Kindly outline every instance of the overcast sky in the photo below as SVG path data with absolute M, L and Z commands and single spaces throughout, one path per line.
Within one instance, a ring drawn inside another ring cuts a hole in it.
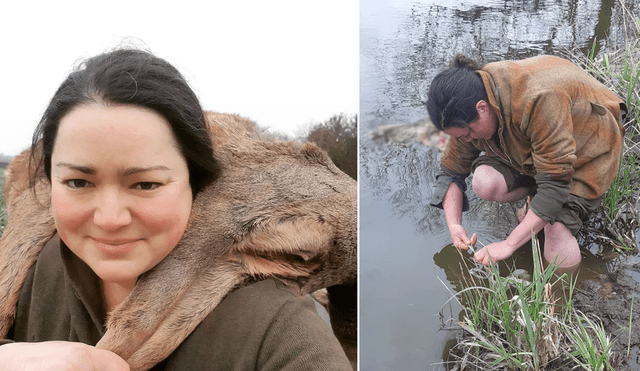
M 77 62 L 123 43 L 143 46 L 176 66 L 185 76 L 198 95 L 204 108 L 221 112 L 239 113 L 275 130 L 294 135 L 311 122 L 321 122 L 336 114 L 343 113 L 355 114 L 358 108 L 358 0 L 302 1 L 215 1 L 213 6 L 204 1 L 132 1 L 113 0 L 100 2 L 74 1 L 29 2 L 12 1 L 2 6 L 0 67 L 2 71 L 0 98 L 2 117 L 0 121 L 0 154 L 16 155 L 30 144 L 31 135 L 52 95 Z

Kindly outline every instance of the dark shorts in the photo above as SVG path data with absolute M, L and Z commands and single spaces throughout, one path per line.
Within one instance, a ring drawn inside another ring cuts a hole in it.
M 559 222 L 565 225 L 571 232 L 574 236 L 578 233 L 584 222 L 588 220 L 590 216 L 602 203 L 602 196 L 594 200 L 588 200 L 570 193 L 567 202 L 563 204 L 562 209 L 556 217 L 555 222 Z M 533 177 L 523 174 L 505 163 L 495 158 L 484 156 L 479 156 L 473 163 L 471 172 L 475 172 L 476 168 L 481 165 L 489 165 L 503 175 L 509 192 L 521 187 L 530 188 L 530 196 L 535 195 L 536 183 Z

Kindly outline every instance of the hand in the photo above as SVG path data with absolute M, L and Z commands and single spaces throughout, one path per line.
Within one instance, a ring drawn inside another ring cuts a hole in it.
M 470 246 L 474 246 L 477 241 L 477 236 L 475 232 L 470 239 L 465 229 L 460 225 L 454 225 L 449 228 L 451 236 L 454 246 L 460 249 L 464 250 L 468 250 Z
M 496 262 L 510 257 L 517 248 L 511 245 L 505 241 L 490 244 L 481 249 L 477 251 L 474 255 L 475 260 L 482 264 L 486 266 L 490 265 L 491 261 Z
M 31 370 L 46 371 L 125 371 L 130 371 L 129 365 L 124 360 L 114 353 L 81 343 L 57 341 L 36 343 L 11 343 L 0 346 L 0 364 L 2 364 L 2 370 L 10 371 L 15 370 L 27 371 Z

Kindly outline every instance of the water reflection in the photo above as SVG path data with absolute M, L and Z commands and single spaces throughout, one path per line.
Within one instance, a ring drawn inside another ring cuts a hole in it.
M 383 9 L 368 6 L 369 2 L 361 2 L 361 112 L 381 118 L 397 117 L 398 113 L 406 115 L 411 107 L 421 109 L 429 83 L 435 74 L 447 64 L 453 54 L 461 52 L 488 62 L 505 59 L 518 59 L 541 54 L 557 54 L 560 48 L 590 48 L 595 39 L 597 48 L 609 49 L 623 41 L 623 24 L 620 7 L 615 5 L 614 0 L 588 1 L 569 0 L 549 1 L 487 1 L 482 3 L 450 1 L 444 5 L 431 2 L 406 1 L 397 1 Z M 624 0 L 626 7 L 638 15 L 638 0 Z
M 362 146 L 360 155 L 361 159 L 360 167 L 361 187 L 370 190 L 371 196 L 388 200 L 396 217 L 412 219 L 418 233 L 436 234 L 447 230 L 443 212 L 429 205 L 432 195 L 433 182 L 440 166 L 439 152 L 435 149 L 420 145 L 407 146 L 397 145 L 380 145 L 376 146 Z M 468 229 L 477 233 L 481 242 L 486 243 L 495 242 L 506 238 L 507 232 L 515 227 L 518 222 L 515 215 L 516 209 L 521 204 L 509 204 L 487 201 L 477 198 L 473 192 L 468 192 L 471 208 L 465 215 Z M 471 189 L 472 176 L 467 181 L 467 186 Z
M 622 25 L 619 7 L 611 0 L 497 1 L 473 1 L 434 0 L 429 2 L 404 0 L 370 0 L 361 2 L 360 39 L 360 177 L 360 306 L 361 370 L 408 370 L 441 369 L 443 348 L 453 334 L 438 330 L 440 323 L 437 313 L 457 287 L 464 272 L 460 270 L 461 255 L 452 247 L 442 212 L 429 206 L 433 181 L 439 165 L 439 154 L 434 150 L 418 145 L 406 146 L 374 143 L 366 136 L 370 130 L 384 125 L 414 122 L 427 116 L 423 104 L 430 81 L 448 62 L 455 53 L 461 52 L 488 62 L 503 59 L 517 59 L 542 54 L 556 54 L 560 48 L 589 48 L 596 39 L 598 48 L 608 49 L 622 41 Z M 470 191 L 472 210 L 464 215 L 463 224 L 468 231 L 476 232 L 484 244 L 504 239 L 517 223 L 512 205 L 479 201 Z M 601 259 L 588 254 L 581 270 L 592 275 L 602 272 L 605 267 Z M 531 260 L 530 247 L 524 246 L 514 257 L 515 265 L 526 269 Z M 640 0 L 624 0 L 627 7 L 637 14 Z
M 431 148 L 416 146 L 412 147 L 394 146 L 386 149 L 366 147 L 361 149 L 361 159 L 360 174 L 366 178 L 367 185 L 372 191 L 372 196 L 383 197 L 388 200 L 392 207 L 394 215 L 402 218 L 406 217 L 413 220 L 419 232 L 428 232 L 433 235 L 446 228 L 440 210 L 428 206 L 432 191 L 432 181 L 435 177 L 438 162 L 437 151 Z

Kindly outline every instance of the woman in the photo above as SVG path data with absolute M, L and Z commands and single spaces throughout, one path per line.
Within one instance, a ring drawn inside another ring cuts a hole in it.
M 180 73 L 164 60 L 140 50 L 117 50 L 89 59 L 66 79 L 55 94 L 34 135 L 32 154 L 40 141 L 43 154 L 36 173 L 44 173 L 51 184 L 51 202 L 57 234 L 44 248 L 21 291 L 14 326 L 0 348 L 0 361 L 7 370 L 127 370 L 129 365 L 116 354 L 93 347 L 103 334 L 106 315 L 132 291 L 138 277 L 164 259 L 177 244 L 185 230 L 195 195 L 209 182 L 215 180 L 218 170 L 200 104 Z M 298 298 L 277 281 L 265 280 L 231 293 L 167 359 L 155 366 L 153 370 L 214 369 L 322 369 L 351 370 L 350 365 L 337 340 L 315 311 L 314 303 L 309 298 Z
M 513 202 L 533 194 L 530 207 L 519 224 L 504 241 L 490 244 L 475 253 L 475 260 L 486 265 L 506 258 L 543 228 L 545 233 L 544 258 L 565 268 L 576 267 L 581 260 L 579 248 L 575 237 L 583 223 L 600 204 L 603 195 L 616 177 L 625 130 L 621 124 L 624 104 L 614 93 L 569 61 L 554 56 L 541 56 L 519 61 L 502 61 L 481 66 L 475 61 L 458 54 L 449 68 L 434 78 L 430 88 L 427 108 L 433 123 L 451 137 L 442 156 L 442 173 L 438 175 L 432 206 L 443 208 L 453 243 L 458 248 L 467 249 L 475 237 L 470 238 L 461 224 L 462 212 L 468 209 L 464 179 L 473 171 L 473 190 L 482 199 L 504 202 Z

